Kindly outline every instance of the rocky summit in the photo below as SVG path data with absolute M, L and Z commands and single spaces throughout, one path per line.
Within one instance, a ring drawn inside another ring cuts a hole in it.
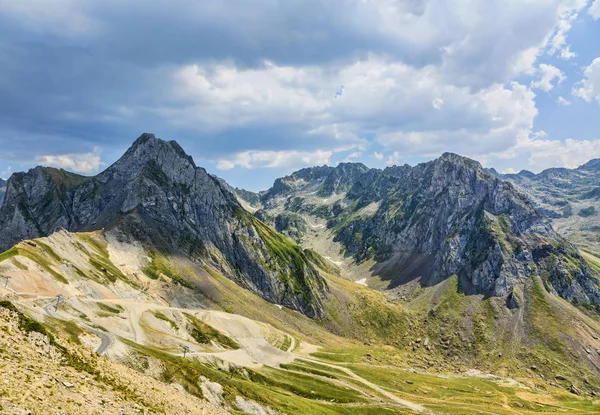
M 273 231 L 243 209 L 234 196 L 221 182 L 195 165 L 191 157 L 174 141 L 164 141 L 151 134 L 142 134 L 119 160 L 95 177 L 86 177 L 53 168 L 37 167 L 25 173 L 14 173 L 8 182 L 5 200 L 0 212 L 0 249 L 5 250 L 20 240 L 49 235 L 60 229 L 76 232 L 103 229 L 116 231 L 124 238 L 139 241 L 160 251 L 183 254 L 200 262 L 210 263 L 230 278 L 272 302 L 285 305 L 298 310 L 312 317 L 319 317 L 323 315 L 322 300 L 327 294 L 327 285 L 309 261 L 301 248 Z
M 495 176 L 475 161 L 448 152 L 436 160 L 414 166 L 394 166 L 383 170 L 369 169 L 361 164 L 341 164 L 337 167 L 321 167 L 301 170 L 276 182 L 272 188 L 261 195 L 266 213 L 278 206 L 287 212 L 273 214 L 280 217 L 294 213 L 307 214 L 325 219 L 335 238 L 357 262 L 375 260 L 375 272 L 393 288 L 417 279 L 422 286 L 434 285 L 454 275 L 458 275 L 462 291 L 503 297 L 511 293 L 516 284 L 539 275 L 548 286 L 565 299 L 578 303 L 600 304 L 600 282 L 597 272 L 588 265 L 576 248 L 553 230 L 550 222 L 528 197 L 512 184 Z

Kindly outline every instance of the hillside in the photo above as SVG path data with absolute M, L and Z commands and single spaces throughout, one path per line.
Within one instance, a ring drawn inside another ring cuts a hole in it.
M 545 291 L 540 281 L 534 280 L 520 295 L 520 308 L 508 310 L 500 299 L 466 295 L 458 292 L 456 278 L 425 290 L 402 303 L 390 302 L 380 293 L 321 270 L 331 288 L 332 300 L 327 304 L 328 318 L 319 323 L 291 310 L 267 302 L 210 269 L 202 270 L 181 257 L 160 256 L 161 268 L 158 279 L 149 278 L 143 271 L 152 260 L 139 244 L 123 243 L 103 232 L 73 234 L 63 231 L 50 236 L 18 244 L 13 255 L 0 257 L 0 273 L 10 276 L 7 289 L 0 288 L 0 294 L 60 338 L 60 343 L 95 351 L 134 370 L 149 381 L 162 381 L 154 387 L 167 391 L 175 387 L 220 406 L 231 413 L 340 414 L 479 413 L 483 411 L 496 414 L 552 412 L 592 414 L 599 403 L 594 396 L 600 385 L 597 369 L 600 323 Z M 173 274 L 200 284 L 202 295 L 171 278 Z M 20 374 L 27 370 L 9 354 L 5 356 Z M 108 252 L 99 271 L 94 264 L 99 251 Z M 56 295 L 61 293 L 63 300 L 56 306 Z M 31 399 L 43 396 L 33 389 Z M 120 374 L 114 367 L 105 371 Z M 189 348 L 183 359 L 183 346 Z
M 59 332 L 36 323 L 17 309 L 8 301 L 1 301 L 0 306 L 0 330 L 7 335 L 0 336 L 0 365 L 5 380 L 11 379 L 0 386 L 0 413 L 13 415 L 30 413 L 41 414 L 61 413 L 78 414 L 100 413 L 107 414 L 122 414 L 145 413 L 149 414 L 182 413 L 202 415 L 223 415 L 228 413 L 223 409 L 185 393 L 176 385 L 166 385 L 150 377 L 144 376 L 124 365 L 94 355 L 83 344 L 94 336 L 70 323 L 60 323 L 68 332 Z

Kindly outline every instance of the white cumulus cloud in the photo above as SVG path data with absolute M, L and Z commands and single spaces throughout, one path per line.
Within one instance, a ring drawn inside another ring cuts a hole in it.
M 319 150 L 311 152 L 291 151 L 264 151 L 252 150 L 236 153 L 233 157 L 219 160 L 216 167 L 221 170 L 229 170 L 239 166 L 247 169 L 262 168 L 284 168 L 288 170 L 300 167 L 329 164 L 332 151 L 323 151 Z
M 548 64 L 540 64 L 538 72 L 539 76 L 538 80 L 532 82 L 531 86 L 541 90 L 547 92 L 554 88 L 554 86 L 563 82 L 566 78 L 563 72 L 558 68 L 552 65 Z M 556 83 L 552 82 L 556 81 Z
M 595 0 L 588 10 L 588 13 L 596 20 L 600 19 L 600 0 Z
M 600 139 L 590 140 L 580 140 L 569 138 L 563 141 L 551 139 L 543 130 L 526 137 L 521 138 L 515 146 L 502 153 L 492 155 L 491 158 L 508 160 L 513 159 L 521 155 L 525 155 L 527 159 L 528 168 L 535 171 L 539 171 L 547 168 L 558 167 L 575 168 L 583 164 L 591 159 L 600 157 Z
M 43 155 L 36 157 L 36 162 L 42 165 L 66 169 L 79 173 L 90 174 L 96 173 L 104 163 L 102 163 L 98 150 L 93 151 L 95 152 L 67 154 L 53 155 Z
M 442 152 L 450 148 L 454 151 L 475 155 L 510 147 L 519 135 L 528 135 L 537 112 L 533 93 L 528 87 L 514 82 L 507 85 L 497 84 L 478 90 L 450 84 L 440 68 L 433 66 L 418 68 L 373 55 L 368 58 L 349 64 L 326 67 L 310 66 L 280 66 L 268 61 L 260 68 L 238 68 L 233 63 L 204 66 L 191 65 L 180 68 L 172 75 L 176 83 L 168 96 L 189 104 L 187 109 L 170 112 L 171 119 L 178 123 L 217 130 L 237 126 L 267 125 L 271 122 L 285 123 L 302 126 L 307 136 L 327 136 L 333 139 L 331 147 L 321 149 L 335 152 L 364 148 L 367 142 L 360 137 L 368 134 L 376 136 L 376 140 L 390 151 L 400 150 L 407 155 L 427 155 Z M 345 86 L 343 99 L 335 99 L 330 92 L 341 80 Z
M 596 58 L 584 71 L 584 78 L 573 90 L 573 95 L 577 96 L 588 102 L 595 100 L 600 103 L 600 58 Z

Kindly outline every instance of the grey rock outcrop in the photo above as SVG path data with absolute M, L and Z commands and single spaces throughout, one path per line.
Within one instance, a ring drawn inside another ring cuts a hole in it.
M 435 284 L 456 274 L 464 291 L 496 296 L 507 296 L 519 281 L 539 275 L 562 297 L 574 302 L 600 304 L 600 279 L 575 248 L 553 230 L 549 221 L 535 206 L 533 202 L 510 183 L 500 179 L 473 160 L 447 152 L 436 160 L 414 166 L 395 166 L 382 170 L 357 168 L 361 173 L 341 187 L 344 198 L 328 206 L 302 205 L 295 196 L 301 189 L 306 195 L 306 186 L 317 193 L 321 191 L 319 184 L 328 182 L 328 176 L 312 182 L 295 180 L 286 192 L 289 202 L 283 206 L 303 212 L 327 218 L 329 227 L 351 255 L 359 262 L 372 258 L 377 262 L 375 269 L 383 279 L 390 280 L 390 288 L 418 279 L 423 286 Z M 270 190 L 262 197 L 266 207 L 275 201 Z M 364 214 L 365 210 L 374 206 L 375 212 Z
M 329 292 L 326 283 L 307 259 L 302 249 L 275 232 L 244 210 L 228 187 L 199 167 L 193 161 L 176 142 L 159 140 L 151 134 L 142 134 L 119 160 L 95 177 L 85 177 L 52 168 L 37 167 L 26 173 L 14 174 L 8 182 L 5 202 L 0 211 L 0 249 L 7 249 L 19 240 L 47 235 L 62 227 L 71 231 L 89 231 L 103 228 L 116 229 L 121 233 L 156 249 L 185 255 L 197 261 L 210 263 L 221 270 L 225 275 L 268 300 L 300 311 L 311 317 L 321 317 L 323 313 L 322 299 Z

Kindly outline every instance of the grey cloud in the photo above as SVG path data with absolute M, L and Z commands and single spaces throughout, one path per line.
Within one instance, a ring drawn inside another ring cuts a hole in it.
M 115 0 L 64 2 L 58 0 L 51 5 L 56 9 L 67 5 L 76 9 L 70 14 L 36 12 L 37 7 L 49 7 L 45 2 L 33 1 L 17 14 L 0 12 L 0 146 L 8 150 L 0 159 L 26 163 L 41 155 L 87 153 L 99 145 L 103 150 L 102 157 L 110 157 L 143 131 L 152 131 L 163 137 L 181 140 L 189 151 L 207 160 L 217 159 L 226 154 L 247 150 L 332 148 L 340 143 L 327 134 L 307 134 L 307 130 L 316 126 L 311 122 L 306 125 L 297 120 L 282 123 L 275 120 L 253 125 L 209 131 L 201 125 L 180 125 L 155 110 L 163 106 L 178 111 L 185 103 L 170 100 L 165 78 L 156 74 L 191 63 L 204 64 L 231 60 L 239 69 L 261 67 L 266 59 L 280 65 L 323 67 L 325 72 L 375 54 L 419 68 L 430 66 L 439 67 L 448 85 L 465 85 L 476 90 L 497 82 L 504 83 L 511 78 L 514 61 L 524 49 L 541 45 L 556 23 L 557 0 L 536 3 L 513 0 L 479 3 L 453 3 L 440 0 L 369 1 L 345 0 L 337 2 L 321 0 L 231 0 L 119 1 Z M 347 109 L 336 112 L 336 122 L 355 126 L 357 134 L 373 134 L 385 126 L 387 130 L 429 128 L 452 131 L 464 125 L 471 131 L 483 131 L 490 128 L 489 120 L 481 119 L 478 112 L 451 108 L 442 114 L 424 110 L 421 102 L 413 111 L 398 113 L 393 106 L 374 114 Z M 352 91 L 345 91 L 340 100 L 345 99 Z

